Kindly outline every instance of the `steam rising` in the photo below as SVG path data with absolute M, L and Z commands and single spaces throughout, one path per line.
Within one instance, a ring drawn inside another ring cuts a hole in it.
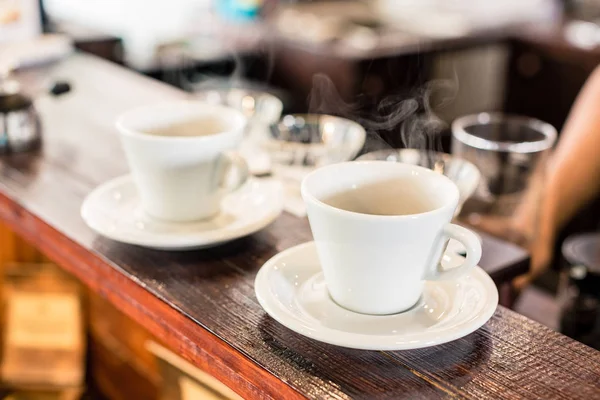
M 436 115 L 435 110 L 443 108 L 455 98 L 458 92 L 458 79 L 456 72 L 453 80 L 434 80 L 428 82 L 420 88 L 408 94 L 391 94 L 382 99 L 375 106 L 365 95 L 359 95 L 353 102 L 347 102 L 341 97 L 332 80 L 325 73 L 318 73 L 313 76 L 312 86 L 308 99 L 308 112 L 313 113 L 337 115 L 358 122 L 367 130 L 367 139 L 364 150 L 369 151 L 385 148 L 402 146 L 416 149 L 437 151 L 441 150 L 440 132 L 447 127 L 446 123 Z M 179 81 L 189 92 L 228 87 L 243 87 L 246 68 L 241 54 L 232 49 L 228 52 L 234 68 L 228 76 L 217 76 L 197 71 L 190 77 L 181 76 Z M 267 67 L 265 82 L 268 82 L 273 72 L 274 61 L 272 45 L 266 45 L 265 52 Z M 203 42 L 194 44 L 202 48 Z M 222 53 L 226 49 L 220 49 Z
M 436 80 L 428 82 L 411 96 L 399 95 L 390 95 L 384 98 L 373 108 L 367 109 L 367 105 L 359 100 L 353 103 L 347 102 L 342 99 L 333 82 L 327 75 L 320 73 L 314 75 L 312 88 L 308 100 L 308 108 L 310 113 L 318 113 L 338 115 L 359 122 L 367 131 L 367 142 L 365 146 L 366 151 L 390 147 L 390 141 L 393 145 L 399 136 L 403 147 L 437 151 L 441 150 L 440 132 L 448 125 L 435 114 L 434 109 L 444 107 L 455 98 L 458 90 L 457 81 L 445 80 Z

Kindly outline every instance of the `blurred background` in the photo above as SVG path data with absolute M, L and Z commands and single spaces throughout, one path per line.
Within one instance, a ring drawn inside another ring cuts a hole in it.
M 406 147 L 452 153 L 452 122 L 465 115 L 495 112 L 527 116 L 548 123 L 560 133 L 578 93 L 600 61 L 600 0 L 401 0 L 328 1 L 242 0 L 110 0 L 98 1 L 56 0 L 0 0 L 0 77 L 13 69 L 27 69 L 65 57 L 76 48 L 204 98 L 211 93 L 239 89 L 269 93 L 281 100 L 282 114 L 299 113 L 329 114 L 360 122 L 368 133 L 362 154 L 375 150 Z M 600 212 L 598 200 L 579 212 L 560 232 L 551 267 L 518 297 L 512 308 L 558 331 L 562 304 L 558 299 L 561 273 L 569 264 L 560 251 L 563 240 L 577 232 L 597 231 Z M 113 389 L 112 398 L 120 397 L 118 389 Z M 106 88 L 118 95 L 120 87 Z M 97 311 L 106 305 L 98 303 Z M 600 310 L 594 303 L 593 312 Z
M 59 32 L 68 35 L 77 47 L 189 91 L 212 87 L 258 87 L 277 93 L 284 101 L 284 112 L 365 113 L 380 106 L 391 107 L 394 100 L 423 97 L 423 92 L 431 93 L 434 112 L 448 123 L 458 116 L 481 111 L 504 111 L 539 118 L 560 130 L 575 96 L 597 61 L 599 3 L 593 0 L 508 0 L 492 5 L 485 1 L 422 1 L 400 0 L 348 1 L 208 0 L 174 0 L 170 1 L 112 0 L 91 3 L 72 0 L 1 0 L 0 5 L 0 42 L 22 41 L 44 32 Z

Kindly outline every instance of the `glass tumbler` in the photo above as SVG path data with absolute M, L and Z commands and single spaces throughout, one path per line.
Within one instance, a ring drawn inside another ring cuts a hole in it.
M 464 204 L 459 219 L 476 228 L 525 247 L 530 243 L 536 232 L 539 200 L 543 193 L 544 174 L 549 152 L 556 140 L 557 132 L 551 125 L 535 119 L 521 116 L 489 113 L 480 113 L 459 118 L 452 123 L 452 153 L 456 156 L 469 161 L 477 167 L 481 174 L 480 182 L 473 196 Z

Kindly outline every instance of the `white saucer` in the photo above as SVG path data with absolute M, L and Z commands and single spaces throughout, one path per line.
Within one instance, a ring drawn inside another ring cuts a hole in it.
M 140 203 L 137 190 L 131 176 L 119 177 L 101 185 L 86 197 L 81 208 L 81 215 L 88 226 L 99 234 L 120 242 L 164 250 L 187 250 L 213 246 L 251 234 L 265 227 L 280 215 L 283 205 L 282 186 L 276 181 L 252 178 L 239 190 L 229 195 L 223 200 L 221 214 L 209 220 L 185 223 L 178 223 L 158 220 L 148 216 L 140 209 Z
M 480 267 L 476 267 L 470 275 L 455 281 L 426 281 L 424 293 L 417 305 L 405 312 L 386 316 L 375 316 L 356 313 L 342 308 L 331 299 L 326 288 L 314 242 L 309 242 L 286 250 L 271 258 L 258 272 L 255 282 L 255 291 L 260 304 L 270 316 L 291 330 L 316 340 L 344 347 L 369 350 L 402 350 L 426 347 L 451 341 L 467 335 L 482 326 L 493 315 L 498 303 L 498 293 L 494 282 Z M 448 252 L 443 261 L 444 267 L 454 267 L 463 261 L 462 257 Z

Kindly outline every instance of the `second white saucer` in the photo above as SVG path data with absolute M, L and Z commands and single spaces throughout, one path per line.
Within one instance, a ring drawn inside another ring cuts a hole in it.
M 260 304 L 270 316 L 291 330 L 316 340 L 344 347 L 371 350 L 402 350 L 426 347 L 451 341 L 467 335 L 480 327 L 493 315 L 498 303 L 498 293 L 494 282 L 480 267 L 476 267 L 471 274 L 455 281 L 427 281 L 420 301 L 408 311 L 394 315 L 378 316 L 355 313 L 339 306 L 329 296 L 321 269 L 314 242 L 309 242 L 286 250 L 274 256 L 258 272 L 255 282 L 255 291 Z M 442 263 L 446 267 L 453 267 L 462 263 L 463 257 L 447 252 Z
M 86 197 L 81 208 L 81 215 L 88 226 L 101 235 L 120 242 L 164 250 L 185 250 L 209 247 L 249 235 L 267 226 L 280 215 L 283 205 L 283 197 L 281 185 L 276 181 L 252 178 L 239 190 L 227 196 L 222 202 L 221 213 L 212 219 L 195 222 L 179 223 L 158 220 L 148 216 L 141 210 L 139 196 L 131 175 L 116 178 L 99 186 Z

